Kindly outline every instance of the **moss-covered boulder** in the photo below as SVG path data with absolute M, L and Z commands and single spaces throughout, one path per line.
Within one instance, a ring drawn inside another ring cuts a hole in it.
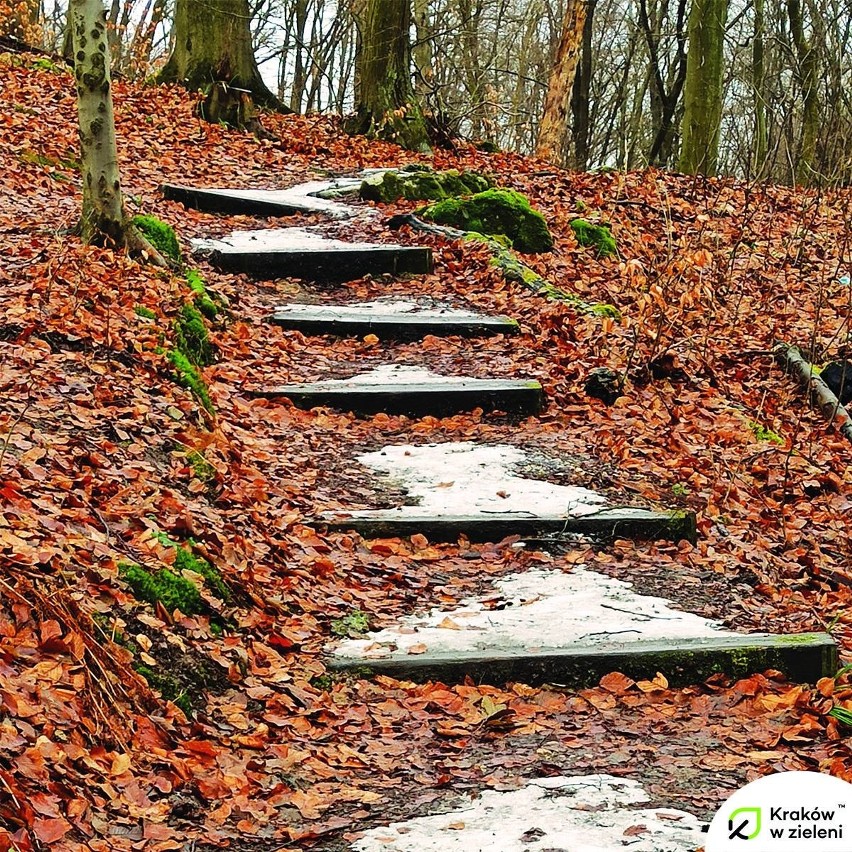
M 362 182 L 360 193 L 361 199 L 385 203 L 391 203 L 399 199 L 436 201 L 458 196 L 475 194 L 489 189 L 492 184 L 488 178 L 475 172 L 462 172 L 458 170 L 436 171 L 424 166 L 407 167 L 400 171 L 389 171 L 368 177 Z
M 599 257 L 615 256 L 617 252 L 617 245 L 611 230 L 606 225 L 595 225 L 584 219 L 576 219 L 571 222 L 571 226 L 579 245 L 586 247 L 595 247 Z
M 511 241 L 514 248 L 522 253 L 538 253 L 550 251 L 553 247 L 553 239 L 543 215 L 531 207 L 527 198 L 516 191 L 503 189 L 491 189 L 466 198 L 453 198 L 440 201 L 417 212 L 421 217 L 439 224 L 487 235 L 504 235 Z

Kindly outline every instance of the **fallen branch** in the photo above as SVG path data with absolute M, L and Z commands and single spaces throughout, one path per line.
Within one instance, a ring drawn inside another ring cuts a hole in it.
M 813 365 L 806 361 L 798 349 L 785 343 L 779 342 L 774 346 L 773 351 L 776 360 L 785 371 L 794 375 L 802 386 L 808 389 L 811 400 L 816 404 L 825 418 L 835 425 L 842 436 L 852 443 L 852 418 L 833 392 L 814 370 Z
M 507 280 L 522 284 L 536 293 L 550 299 L 568 303 L 580 312 L 613 317 L 617 319 L 621 318 L 620 312 L 612 305 L 601 303 L 588 303 L 575 294 L 563 290 L 553 285 L 520 260 L 514 252 L 502 241 L 494 237 L 470 231 L 465 231 L 424 221 L 412 213 L 395 215 L 389 219 L 387 224 L 394 231 L 406 225 L 417 231 L 452 240 L 462 240 L 486 245 L 492 253 L 492 264 L 500 269 Z

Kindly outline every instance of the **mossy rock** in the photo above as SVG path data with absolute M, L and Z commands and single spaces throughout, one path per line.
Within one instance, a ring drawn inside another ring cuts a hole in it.
M 586 247 L 595 247 L 599 257 L 608 257 L 617 255 L 617 245 L 610 229 L 604 225 L 595 225 L 584 219 L 576 219 L 571 222 L 571 226 L 579 245 Z
M 384 203 L 390 203 L 399 199 L 437 201 L 457 196 L 469 195 L 482 192 L 490 188 L 492 184 L 488 178 L 476 172 L 461 172 L 455 169 L 444 171 L 435 171 L 425 166 L 407 167 L 400 171 L 389 171 L 369 177 L 362 182 L 360 193 L 362 199 Z
M 514 248 L 522 253 L 538 253 L 550 251 L 553 247 L 553 239 L 543 215 L 532 208 L 525 196 L 512 190 L 500 189 L 491 189 L 466 198 L 453 198 L 438 202 L 419 211 L 419 215 L 433 222 L 467 231 L 472 231 L 487 235 L 504 235 L 510 239 Z
M 138 215 L 133 217 L 132 223 L 136 228 L 160 254 L 176 263 L 181 263 L 181 252 L 175 231 L 170 225 L 154 216 L 148 215 Z

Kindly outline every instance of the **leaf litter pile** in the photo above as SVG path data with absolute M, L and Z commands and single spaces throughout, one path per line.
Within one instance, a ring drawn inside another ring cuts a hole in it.
M 850 779 L 851 688 L 845 675 L 801 687 L 772 672 L 672 689 L 663 674 L 638 684 L 615 672 L 588 690 L 333 678 L 323 667 L 322 647 L 333 637 L 389 625 L 402 615 L 469 597 L 503 574 L 530 566 L 585 564 L 742 629 L 833 632 L 845 653 L 852 651 L 851 450 L 771 362 L 776 338 L 801 346 L 819 363 L 845 353 L 852 292 L 837 281 L 850 266 L 849 196 L 646 173 L 570 175 L 508 153 L 436 152 L 435 167 L 475 168 L 530 196 L 557 236 L 555 252 L 526 259 L 543 277 L 586 301 L 614 304 L 623 319 L 587 315 L 504 280 L 483 248 L 384 227 L 385 216 L 415 207 L 407 201 L 334 228 L 350 238 L 432 245 L 436 272 L 409 280 L 363 279 L 332 290 L 290 280 L 259 282 L 197 265 L 216 308 L 207 324 L 215 353 L 202 372 L 212 412 L 174 378 L 175 321 L 194 296 L 183 273 L 160 271 L 68 236 L 81 203 L 71 76 L 8 54 L 0 56 L 0 161 L 5 184 L 0 229 L 0 850 L 145 850 L 345 848 L 359 831 L 386 820 L 428 812 L 481 789 L 514 790 L 531 776 L 597 772 L 637 777 L 658 801 L 706 815 L 746 779 L 782 769 L 819 769 Z M 435 545 L 422 536 L 376 541 L 315 531 L 304 523 L 319 511 L 379 505 L 384 499 L 354 457 L 384 444 L 446 440 L 505 441 L 576 463 L 550 476 L 601 488 L 625 503 L 688 507 L 699 512 L 699 544 L 569 544 L 546 553 L 499 543 Z M 270 188 L 412 160 L 395 146 L 347 138 L 329 118 L 267 117 L 268 141 L 198 122 L 185 92 L 116 84 L 121 172 L 130 209 L 167 219 L 182 240 L 251 227 L 330 223 L 302 215 L 273 221 L 203 215 L 160 199 L 163 182 Z M 440 420 L 305 411 L 251 395 L 262 385 L 344 376 L 381 363 L 417 364 L 448 374 L 541 379 L 549 398 L 544 415 L 521 422 L 477 412 Z M 519 337 L 398 343 L 304 336 L 265 324 L 270 309 L 291 297 L 323 302 L 410 294 L 520 320 Z M 603 259 L 577 244 L 569 222 L 578 216 L 612 225 L 620 256 Z M 584 381 L 595 366 L 626 374 L 623 395 L 610 408 L 584 394 Z

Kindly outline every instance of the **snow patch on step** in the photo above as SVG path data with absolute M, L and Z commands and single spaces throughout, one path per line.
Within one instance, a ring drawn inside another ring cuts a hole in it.
M 381 299 L 344 305 L 330 305 L 295 303 L 278 306 L 274 311 L 279 315 L 284 314 L 294 316 L 321 313 L 332 319 L 362 318 L 376 316 L 413 316 L 425 318 L 440 318 L 481 319 L 485 316 L 475 312 L 438 305 L 430 307 L 413 300 Z
M 330 387 L 340 386 L 344 387 L 385 386 L 389 387 L 416 384 L 420 385 L 437 384 L 446 386 L 448 391 L 456 387 L 468 387 L 478 384 L 487 383 L 492 380 L 483 380 L 467 377 L 451 376 L 436 374 L 424 368 L 406 365 L 380 365 L 374 369 L 354 376 L 344 380 L 332 380 L 321 383 L 325 386 Z
M 331 238 L 305 228 L 287 228 L 241 231 L 234 231 L 227 237 L 220 239 L 195 239 L 191 241 L 192 251 L 196 253 L 209 253 L 214 251 L 239 254 L 255 252 L 259 253 L 282 252 L 342 252 L 355 250 L 390 251 L 400 250 L 402 246 L 373 243 L 351 243 Z
M 486 791 L 470 804 L 445 814 L 417 818 L 370 830 L 350 847 L 356 852 L 534 852 L 557 850 L 576 852 L 606 852 L 626 848 L 634 852 L 692 852 L 705 844 L 700 822 L 691 813 L 668 808 L 636 807 L 650 802 L 650 797 L 637 781 L 607 775 L 537 778 L 518 791 L 504 792 Z
M 495 580 L 496 593 L 483 599 L 467 598 L 453 610 L 434 609 L 426 616 L 406 616 L 397 626 L 369 634 L 362 639 L 344 641 L 334 646 L 334 656 L 345 658 L 382 659 L 404 657 L 411 653 L 454 656 L 476 652 L 527 653 L 534 651 L 550 651 L 581 645 L 585 647 L 656 640 L 674 640 L 713 637 L 726 632 L 719 624 L 693 614 L 672 609 L 669 600 L 637 594 L 629 583 L 580 567 L 567 574 L 559 570 L 537 569 Z
M 551 517 L 573 517 L 592 514 L 606 507 L 606 498 L 586 488 L 560 485 L 518 476 L 512 471 L 529 458 L 521 448 L 505 445 L 478 445 L 472 442 L 388 446 L 379 451 L 358 456 L 358 461 L 382 474 L 404 488 L 417 504 L 401 506 L 390 510 L 362 510 L 349 513 L 354 517 L 397 517 L 505 515 L 517 514 L 528 518 Z

